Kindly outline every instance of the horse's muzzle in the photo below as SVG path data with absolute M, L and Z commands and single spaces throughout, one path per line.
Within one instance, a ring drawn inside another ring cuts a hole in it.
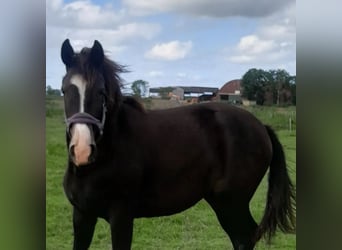
M 77 166 L 87 165 L 92 163 L 95 161 L 97 152 L 95 144 L 89 144 L 91 145 L 80 147 L 81 146 L 70 145 L 69 150 L 69 156 L 73 163 Z
M 96 155 L 96 142 L 95 142 L 93 130 L 91 126 L 86 124 L 73 124 L 70 130 L 70 140 L 68 148 L 69 152 L 70 159 L 76 166 L 87 165 L 95 161 Z

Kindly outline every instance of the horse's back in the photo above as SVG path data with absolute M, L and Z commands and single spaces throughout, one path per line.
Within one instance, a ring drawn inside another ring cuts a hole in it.
M 227 104 L 219 103 L 206 103 L 174 108 L 164 110 L 150 111 L 148 115 L 149 124 L 147 125 L 159 137 L 161 132 L 166 132 L 165 137 L 170 140 L 178 140 L 184 137 L 187 139 L 192 139 L 193 142 L 198 141 L 194 138 L 204 139 L 208 140 L 208 137 L 223 138 L 227 141 L 235 140 L 235 143 L 242 144 L 242 142 L 250 144 L 254 147 L 258 143 L 263 142 L 270 145 L 267 132 L 263 124 L 253 115 L 249 112 L 239 107 Z
M 144 206 L 148 207 L 148 211 L 155 211 L 162 215 L 164 210 L 173 213 L 172 207 L 182 210 L 188 208 L 202 198 L 213 192 L 219 192 L 231 189 L 237 189 L 243 186 L 257 185 L 267 168 L 271 150 L 267 133 L 263 125 L 250 113 L 240 108 L 225 104 L 215 103 L 209 103 L 156 111 L 149 111 L 146 116 L 147 121 L 143 122 L 148 132 L 144 134 L 145 138 L 143 150 L 146 156 L 144 160 L 145 164 Z

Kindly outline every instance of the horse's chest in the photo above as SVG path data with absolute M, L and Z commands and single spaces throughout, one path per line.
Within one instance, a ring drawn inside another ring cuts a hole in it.
M 68 176 L 66 182 L 64 186 L 66 194 L 69 200 L 74 206 L 83 211 L 103 211 L 107 205 L 106 203 L 105 194 L 102 187 L 95 182 L 87 180 L 83 180 L 76 177 L 72 177 Z

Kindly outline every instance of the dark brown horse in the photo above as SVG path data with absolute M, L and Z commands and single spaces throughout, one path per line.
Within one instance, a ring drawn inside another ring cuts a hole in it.
M 180 212 L 192 206 L 204 198 L 214 210 L 222 227 L 229 236 L 235 249 L 253 249 L 257 241 L 263 236 L 272 237 L 278 228 L 285 232 L 291 232 L 294 228 L 294 191 L 287 172 L 283 149 L 272 129 L 264 125 L 249 113 L 241 109 L 227 104 L 211 103 L 157 111 L 147 111 L 134 99 L 122 96 L 120 89 L 121 81 L 118 74 L 125 71 L 123 67 L 109 60 L 104 54 L 101 44 L 95 40 L 93 48 L 84 48 L 76 54 L 67 39 L 62 46 L 61 54 L 66 70 L 62 88 L 64 95 L 67 130 L 66 137 L 69 154 L 68 168 L 65 175 L 64 186 L 66 194 L 73 206 L 74 249 L 89 249 L 97 218 L 103 218 L 110 223 L 113 249 L 130 249 L 131 245 L 134 218 L 164 216 Z M 249 203 L 252 197 L 270 165 L 269 185 L 265 213 L 259 226 L 254 220 L 249 209 Z

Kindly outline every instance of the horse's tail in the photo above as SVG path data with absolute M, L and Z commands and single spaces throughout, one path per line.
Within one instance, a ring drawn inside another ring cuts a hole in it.
M 277 228 L 286 233 L 291 233 L 295 232 L 295 189 L 289 177 L 286 166 L 285 156 L 282 145 L 280 143 L 275 133 L 269 126 L 265 125 L 269 136 L 272 143 L 273 153 L 272 159 L 270 165 L 269 176 L 268 180 L 269 184 L 267 196 L 267 201 L 264 214 L 256 234 L 257 239 L 260 239 L 263 235 L 269 243 Z

